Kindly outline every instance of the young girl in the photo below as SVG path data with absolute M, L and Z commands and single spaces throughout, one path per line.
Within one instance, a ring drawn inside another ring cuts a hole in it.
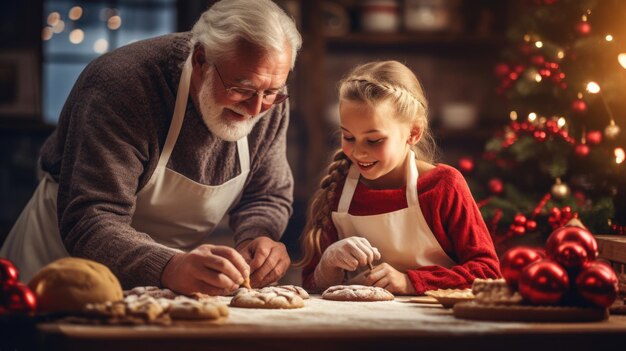
M 491 237 L 462 175 L 452 167 L 441 164 L 433 165 L 434 144 L 428 128 L 426 100 L 419 82 L 409 68 L 395 61 L 369 63 L 356 67 L 340 84 L 341 149 L 336 153 L 325 177 L 311 204 L 308 220 L 302 239 L 303 255 L 299 265 L 303 266 L 303 287 L 317 291 L 337 284 L 361 284 L 382 287 L 396 294 L 422 294 L 426 291 L 443 288 L 468 288 L 475 278 L 500 278 L 499 263 Z

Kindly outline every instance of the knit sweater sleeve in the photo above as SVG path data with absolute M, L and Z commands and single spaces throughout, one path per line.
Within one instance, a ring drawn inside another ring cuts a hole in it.
M 425 266 L 407 272 L 410 279 L 417 293 L 421 294 L 429 290 L 451 288 L 469 288 L 475 278 L 497 278 L 501 276 L 498 258 L 492 240 L 478 208 L 464 179 L 460 173 L 451 167 L 445 167 L 449 171 L 439 177 L 437 183 L 424 194 L 424 198 L 420 197 L 420 206 L 428 224 L 444 250 L 458 264 L 449 268 L 439 266 Z

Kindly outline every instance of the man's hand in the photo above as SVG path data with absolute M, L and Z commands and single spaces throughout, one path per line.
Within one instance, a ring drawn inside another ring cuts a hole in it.
M 235 250 L 229 247 L 212 245 L 202 245 L 187 253 L 181 253 L 174 255 L 164 268 L 161 278 L 161 282 L 163 286 L 179 293 L 188 294 L 195 292 L 200 292 L 212 295 L 225 295 L 237 289 L 244 280 L 244 276 L 249 276 L 250 268 L 242 256 Z
M 374 268 L 366 277 L 366 284 L 383 288 L 394 294 L 408 295 L 412 295 L 416 293 L 415 289 L 412 284 L 407 274 L 400 272 L 387 263 L 382 263 Z
M 280 242 L 275 241 L 268 237 L 261 236 L 254 239 L 244 241 L 237 246 L 237 250 L 241 253 L 245 261 L 249 263 L 251 272 L 250 281 L 252 287 L 262 287 L 274 282 L 281 278 L 286 272 L 291 262 L 284 244 Z

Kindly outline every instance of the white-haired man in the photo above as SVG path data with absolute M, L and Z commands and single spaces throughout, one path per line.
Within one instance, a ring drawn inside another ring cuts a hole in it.
M 183 293 L 199 292 L 223 294 L 233 291 L 249 277 L 253 286 L 263 286 L 276 281 L 285 274 L 290 262 L 285 246 L 278 241 L 287 224 L 292 208 L 293 179 L 286 158 L 286 135 L 289 113 L 286 82 L 301 44 L 301 38 L 292 19 L 270 0 L 223 0 L 214 5 L 200 17 L 190 33 L 177 33 L 131 44 L 100 57 L 89 64 L 77 81 L 62 111 L 57 128 L 41 149 L 41 166 L 45 176 L 4 243 L 0 255 L 11 259 L 21 271 L 23 280 L 29 280 L 44 264 L 68 255 L 89 258 L 107 265 L 125 287 L 157 285 Z M 235 248 L 208 244 L 207 237 L 227 213 L 234 233 Z

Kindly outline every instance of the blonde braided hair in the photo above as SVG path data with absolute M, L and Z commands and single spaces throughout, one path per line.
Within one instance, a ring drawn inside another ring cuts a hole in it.
M 328 168 L 327 174 L 320 182 L 320 187 L 316 192 L 313 197 L 307 213 L 307 221 L 301 237 L 301 244 L 303 248 L 303 255 L 301 259 L 293 265 L 300 267 L 304 266 L 310 262 L 315 254 L 321 255 L 322 251 L 321 246 L 321 235 L 324 228 L 328 228 L 331 223 L 330 215 L 332 211 L 331 207 L 334 203 L 337 196 L 336 190 L 338 184 L 346 178 L 351 162 L 341 149 L 336 151 Z

